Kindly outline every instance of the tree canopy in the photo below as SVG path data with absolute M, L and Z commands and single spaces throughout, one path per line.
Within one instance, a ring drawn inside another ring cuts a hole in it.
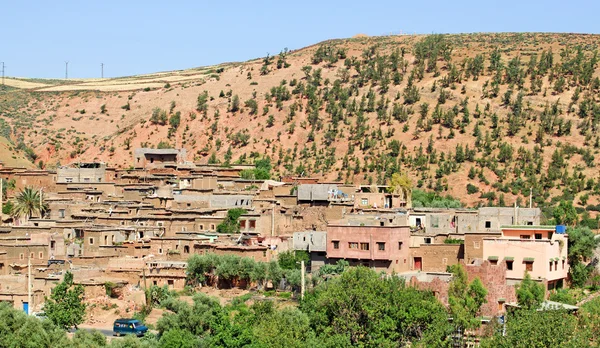
M 67 270 L 64 276 L 64 280 L 52 289 L 50 298 L 46 298 L 44 306 L 44 311 L 46 315 L 53 323 L 62 328 L 67 329 L 74 327 L 83 322 L 86 307 L 83 301 L 84 290 L 82 285 L 73 285 L 73 274 Z

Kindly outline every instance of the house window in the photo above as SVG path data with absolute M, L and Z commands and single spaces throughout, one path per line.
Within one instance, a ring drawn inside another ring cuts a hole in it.
M 562 268 L 564 271 L 565 267 L 565 260 L 562 260 Z
M 526 225 L 531 226 L 533 225 L 533 222 L 532 221 L 528 221 Z
M 554 264 L 554 270 L 557 271 L 558 261 L 555 261 Z
M 536 233 L 535 235 L 535 239 L 537 240 L 541 240 L 542 238 L 542 234 L 540 233 L 541 234 Z
M 443 265 L 447 265 L 448 261 L 448 259 L 446 258 L 442 258 L 442 263 Z
M 215 230 L 215 225 L 213 224 L 211 224 L 210 227 L 211 230 Z
M 496 265 L 498 264 L 498 260 L 494 259 L 493 260 L 489 260 L 490 264 L 492 265 Z
M 526 240 L 530 239 L 530 235 L 520 235 L 520 239 L 528 239 Z
M 89 239 L 89 244 L 92 245 L 94 244 L 94 239 L 95 238 L 91 237 Z
M 240 229 L 246 229 L 246 220 L 241 220 L 240 223 Z
M 188 245 L 185 245 L 184 248 L 184 253 L 189 253 L 190 251 L 190 249 Z
M 348 245 L 349 249 L 358 249 L 358 243 L 356 242 L 349 242 Z
M 417 227 L 421 227 L 421 218 L 416 218 L 416 225 Z
M 362 198 L 361 201 L 361 205 L 366 206 L 368 205 L 368 199 L 366 198 Z
M 43 259 L 43 252 L 39 252 L 39 259 Z
M 69 178 L 67 177 L 65 181 L 68 183 L 72 183 L 73 182 L 73 178 Z
M 489 229 L 490 227 L 491 229 L 491 221 L 485 221 L 485 228 Z
M 549 264 L 549 271 L 552 271 L 553 261 L 550 261 Z
M 339 241 L 333 241 L 332 244 L 333 244 L 333 248 L 335 249 L 339 249 Z
M 182 232 L 186 232 L 187 230 L 188 229 L 184 226 L 182 226 L 181 229 Z M 201 230 L 203 230 L 203 225 L 201 225 Z
M 168 285 L 169 287 L 173 287 L 174 285 L 174 280 L 170 279 L 168 279 Z
M 24 258 L 24 254 L 22 253 L 21 252 L 19 256 L 20 260 L 23 260 Z
M 163 254 L 163 249 L 161 248 L 159 248 L 158 252 L 160 253 L 158 254 Z
M 424 238 L 424 243 L 427 244 L 431 244 L 431 238 L 427 237 L 428 238 Z
M 50 241 L 50 247 L 52 250 L 56 248 L 55 247 L 56 242 L 54 241 Z
M 480 249 L 480 241 L 474 241 L 473 243 L 474 245 L 473 244 L 474 249 Z
M 533 271 L 533 261 L 525 261 L 525 265 L 526 271 L 531 272 Z
M 402 250 L 402 248 L 403 242 L 399 241 L 401 242 L 398 242 L 398 250 Z
M 249 223 L 250 229 L 255 229 L 256 227 L 256 220 L 250 220 Z
M 84 182 L 90 182 L 90 178 L 84 178 Z
M 431 227 L 434 228 L 438 228 L 439 226 L 439 217 L 435 216 L 432 216 L 431 219 Z
M 503 302 L 498 302 L 498 310 L 499 312 L 503 311 Z
M 59 209 L 59 218 L 64 218 L 65 216 L 65 209 Z
M 153 285 L 158 285 L 158 283 L 155 279 L 153 282 Z M 138 158 L 138 160 L 139 160 L 139 159 Z
M 380 251 L 384 251 L 385 249 L 385 242 L 377 242 L 378 250 Z
M 365 250 L 365 251 L 369 250 L 369 243 L 360 243 L 360 248 L 361 250 Z
M 30 254 L 30 258 L 33 259 L 34 257 L 34 252 L 31 252 Z
M 547 237 L 549 240 L 552 239 L 553 233 L 554 232 L 548 232 L 547 235 Z

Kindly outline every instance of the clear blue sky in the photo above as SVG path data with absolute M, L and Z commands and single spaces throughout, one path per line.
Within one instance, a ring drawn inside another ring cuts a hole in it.
M 331 38 L 347 38 L 359 33 L 371 35 L 404 32 L 419 33 L 510 32 L 560 32 L 599 33 L 600 2 L 575 0 L 439 1 L 435 0 L 387 1 L 234 1 L 152 1 L 123 0 L 35 1 L 19 0 L 3 2 L 0 8 L 0 61 L 5 61 L 7 76 L 55 78 L 64 77 L 65 61 L 69 61 L 69 77 L 100 77 L 100 63 L 105 63 L 105 77 L 111 77 L 189 68 L 229 61 L 241 61 L 276 53 L 285 47 L 296 49 Z

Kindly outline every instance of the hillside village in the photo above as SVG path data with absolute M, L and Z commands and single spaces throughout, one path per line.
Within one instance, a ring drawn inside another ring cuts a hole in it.
M 99 342 L 74 346 L 106 346 L 118 320 L 141 320 L 151 328 L 148 347 L 245 346 L 422 346 L 451 347 L 510 346 L 536 341 L 529 346 L 586 346 L 600 343 L 600 213 L 600 116 L 599 35 L 522 33 L 518 34 L 402 35 L 333 40 L 244 62 L 129 77 L 90 79 L 32 79 L 7 77 L 0 90 L 0 317 L 26 313 L 48 325 L 46 312 L 60 292 L 80 291 L 84 307 L 69 303 L 63 310 L 82 308 L 83 317 L 57 324 L 66 340 L 86 339 L 86 330 L 101 329 Z M 140 347 L 141 341 L 114 338 L 125 346 Z M 182 344 L 165 344 L 171 338 Z
M 254 167 L 241 165 L 228 167 L 197 164 L 187 161 L 185 151 L 139 148 L 134 150 L 133 169 L 108 168 L 104 163 L 76 163 L 50 171 L 0 167 L 0 175 L 5 183 L 14 183 L 8 199 L 12 201 L 21 189 L 32 188 L 38 192 L 44 209 L 42 216 L 2 216 L 0 259 L 0 299 L 26 311 L 40 311 L 51 289 L 67 269 L 74 274 L 74 283 L 84 285 L 86 302 L 106 295 L 106 283 L 130 291 L 154 285 L 182 291 L 187 284 L 186 262 L 192 254 L 236 255 L 264 262 L 276 260 L 282 252 L 301 251 L 308 253 L 307 271 L 316 275 L 320 267 L 345 260 L 352 266 L 361 265 L 390 274 L 396 274 L 417 287 L 433 291 L 446 304 L 450 275 L 448 268 L 459 263 L 465 264 L 470 279 L 478 277 L 489 290 L 482 315 L 490 317 L 502 316 L 506 305 L 516 302 L 514 285 L 519 283 L 526 271 L 548 291 L 565 287 L 569 268 L 567 242 L 564 226 L 541 226 L 541 209 L 515 206 L 468 209 L 411 208 L 410 190 L 379 185 L 359 186 L 302 177 L 282 177 L 281 181 L 241 179 L 239 174 Z M 237 219 L 237 229 L 225 232 L 219 230 L 230 210 L 244 209 Z M 144 306 L 144 297 L 131 297 L 133 311 Z M 32 283 L 31 293 L 27 292 L 28 276 Z

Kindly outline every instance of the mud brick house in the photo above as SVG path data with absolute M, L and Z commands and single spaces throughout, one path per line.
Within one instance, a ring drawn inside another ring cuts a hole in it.
M 385 209 L 392 209 L 405 207 L 407 206 L 407 202 L 404 196 L 400 194 L 388 192 L 388 186 L 378 185 L 373 185 L 371 186 L 360 186 L 357 192 L 353 193 L 352 197 L 353 199 L 355 208 L 368 209 L 372 208 L 376 209 L 380 208 Z
M 147 284 L 146 286 L 152 285 L 161 286 L 166 286 L 172 290 L 183 290 L 186 283 L 186 274 L 187 262 L 183 261 L 150 261 L 146 263 L 147 265 L 147 271 L 140 274 L 141 280 Z
M 152 168 L 162 168 L 171 167 L 176 168 L 178 163 L 185 161 L 186 155 L 186 149 L 161 149 L 139 148 L 134 149 L 134 167 L 147 169 Z

